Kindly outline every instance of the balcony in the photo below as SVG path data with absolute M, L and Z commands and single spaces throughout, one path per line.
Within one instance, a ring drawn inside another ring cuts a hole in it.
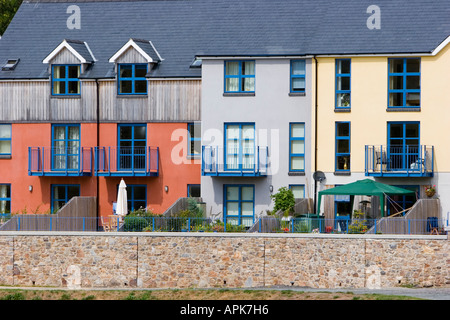
M 415 146 L 383 146 L 365 145 L 365 176 L 384 177 L 432 177 L 434 173 L 434 146 L 427 146 L 423 145 Z
M 92 176 L 92 147 L 29 147 L 28 154 L 28 174 L 31 176 Z
M 228 154 L 226 160 L 224 147 L 212 146 L 202 146 L 202 175 L 205 176 L 252 177 L 256 177 L 267 176 L 268 166 L 268 147 L 258 147 L 245 150 L 245 154 Z
M 140 176 L 155 177 L 159 175 L 159 147 L 95 147 L 95 175 L 100 176 L 116 176 L 127 177 Z

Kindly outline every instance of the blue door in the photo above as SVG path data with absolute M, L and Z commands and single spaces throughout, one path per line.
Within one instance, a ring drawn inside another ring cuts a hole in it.
M 66 170 L 68 171 L 79 170 L 80 154 L 80 126 L 77 124 L 73 125 L 52 125 L 52 170 Z
M 408 171 L 415 168 L 414 165 L 420 156 L 420 122 L 388 122 L 388 157 L 389 163 L 388 163 L 390 170 L 399 171 Z
M 132 171 L 139 170 L 145 170 L 146 166 L 146 124 L 141 125 L 119 125 L 119 131 L 118 135 L 119 139 L 118 144 L 118 170 Z

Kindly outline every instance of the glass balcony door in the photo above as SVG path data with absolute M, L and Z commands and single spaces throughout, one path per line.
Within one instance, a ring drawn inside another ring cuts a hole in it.
M 52 125 L 52 170 L 58 171 L 65 170 L 69 171 L 72 170 L 74 171 L 79 169 L 80 153 L 80 125 Z
M 145 170 L 146 166 L 146 124 L 142 125 L 120 125 L 119 128 L 118 155 L 118 170 L 128 171 L 141 170 Z
M 420 160 L 420 122 L 390 122 L 388 125 L 388 161 L 389 169 L 395 171 L 401 171 L 410 170 L 416 168 L 415 164 Z
M 250 171 L 255 169 L 255 129 L 254 124 L 225 124 L 225 131 L 226 134 L 225 139 L 225 170 L 245 171 L 244 170 Z

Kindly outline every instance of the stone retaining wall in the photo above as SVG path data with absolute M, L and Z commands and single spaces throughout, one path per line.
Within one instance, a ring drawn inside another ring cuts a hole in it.
M 30 233 L 0 233 L 0 285 L 17 286 L 43 286 L 81 288 L 116 288 L 131 287 L 154 288 L 256 287 L 287 286 L 305 286 L 315 288 L 372 288 L 393 287 L 401 285 L 432 286 L 450 285 L 450 243 L 445 236 L 388 237 L 379 235 L 371 237 L 364 236 L 265 234 L 155 233 Z

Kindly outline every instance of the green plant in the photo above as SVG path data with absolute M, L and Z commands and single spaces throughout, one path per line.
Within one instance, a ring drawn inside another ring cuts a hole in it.
M 348 233 L 357 234 L 359 234 L 367 232 L 368 228 L 366 225 L 367 221 L 362 217 L 364 217 L 364 213 L 363 212 L 358 210 L 354 210 L 352 222 L 348 227 Z
M 295 204 L 295 199 L 292 190 L 286 187 L 282 187 L 280 188 L 279 188 L 277 193 L 271 195 L 271 199 L 274 201 L 274 211 L 276 212 L 280 210 L 284 212 L 284 213 L 288 213 L 292 212 Z

